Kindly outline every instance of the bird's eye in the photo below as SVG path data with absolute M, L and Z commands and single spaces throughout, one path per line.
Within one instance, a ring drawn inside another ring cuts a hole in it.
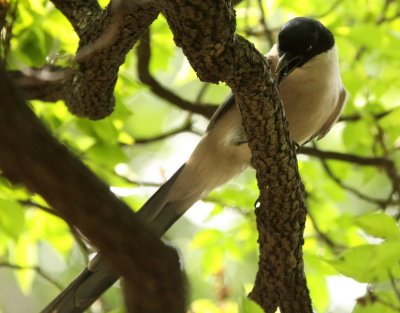
M 314 47 L 311 45 L 309 45 L 306 50 L 309 51 Z

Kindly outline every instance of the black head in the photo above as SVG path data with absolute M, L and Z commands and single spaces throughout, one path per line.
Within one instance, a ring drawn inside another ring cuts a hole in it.
M 280 58 L 277 71 L 278 71 L 279 75 L 278 81 L 280 81 L 296 68 L 303 66 L 308 61 L 314 57 L 331 49 L 334 45 L 334 38 L 332 33 L 323 25 L 319 21 L 309 18 L 303 17 L 299 17 L 291 20 L 282 27 L 278 35 L 278 50 Z

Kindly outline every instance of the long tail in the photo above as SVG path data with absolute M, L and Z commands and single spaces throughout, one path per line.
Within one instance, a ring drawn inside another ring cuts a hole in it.
M 95 301 L 99 298 L 101 294 L 109 288 L 119 279 L 119 275 L 115 273 L 102 257 L 99 252 L 91 261 L 88 265 L 75 279 L 69 286 L 65 289 L 49 304 L 40 313 L 80 313 L 85 311 Z
M 222 184 L 243 170 L 250 160 L 250 151 L 247 145 L 231 144 L 226 142 L 226 133 L 231 134 L 240 121 L 240 113 L 236 110 L 230 109 L 220 116 L 218 123 L 212 124 L 212 131 L 208 131 L 196 148 L 187 162 L 150 198 L 137 214 L 140 219 L 158 236 L 162 236 L 179 217 L 207 192 Z M 88 267 L 59 296 L 40 313 L 81 313 L 87 308 L 106 290 L 119 278 L 101 257 L 95 257 L 94 264 L 90 263 Z
M 107 264 L 100 254 L 97 254 L 79 276 L 65 289 L 45 308 L 40 313 L 79 313 L 83 312 L 119 279 L 119 275 L 115 273 L 111 266 Z M 168 202 L 171 189 L 185 166 L 184 163 L 178 170 L 166 183 L 161 186 L 158 190 L 144 205 L 137 213 L 140 219 L 149 225 L 152 231 L 158 236 L 162 236 L 169 228 L 183 213 L 187 209 L 197 200 L 192 197 L 182 202 Z M 179 210 L 175 209 L 179 206 Z

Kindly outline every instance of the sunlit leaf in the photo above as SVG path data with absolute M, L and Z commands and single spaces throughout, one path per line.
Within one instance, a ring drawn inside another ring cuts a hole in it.
M 258 304 L 251 300 L 246 297 L 244 297 L 239 300 L 239 313 L 260 313 L 264 312 Z
M 31 291 L 32 285 L 36 274 L 35 270 L 30 269 L 37 264 L 37 249 L 36 242 L 31 240 L 27 235 L 23 235 L 25 236 L 20 236 L 15 249 L 14 260 L 15 264 L 22 267 L 26 267 L 26 269 L 17 270 L 15 273 L 21 291 L 27 294 Z
M 337 259 L 329 262 L 336 270 L 345 275 L 351 277 L 360 282 L 374 282 L 387 281 L 389 276 L 390 271 L 393 267 L 398 266 L 398 261 L 400 258 L 400 241 L 396 240 L 388 240 L 380 244 L 374 245 L 367 245 L 359 246 L 349 249 Z
M 9 236 L 15 240 L 17 240 L 22 231 L 24 227 L 25 217 L 25 209 L 17 202 L 13 200 L 3 199 L 5 198 L 0 198 L 0 227 L 1 231 Z
M 400 236 L 400 230 L 395 219 L 386 214 L 382 212 L 378 212 L 376 213 L 370 214 L 358 217 L 355 221 L 358 226 L 359 226 L 370 235 L 387 239 L 391 238 L 395 238 Z

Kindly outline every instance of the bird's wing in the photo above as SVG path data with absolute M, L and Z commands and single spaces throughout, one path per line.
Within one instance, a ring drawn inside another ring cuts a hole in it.
M 347 93 L 344 87 L 342 85 L 339 95 L 335 109 L 327 120 L 321 128 L 315 135 L 317 139 L 318 140 L 324 137 L 329 131 L 336 122 L 340 116 L 347 98 Z
M 206 132 L 210 131 L 215 125 L 216 123 L 226 112 L 235 107 L 235 99 L 232 93 L 226 99 L 223 104 L 220 105 L 211 118 L 207 128 Z M 275 72 L 275 70 L 279 60 L 278 47 L 276 43 L 271 49 L 265 56 L 267 59 L 270 65 L 272 72 Z
M 184 163 L 173 175 L 170 179 L 161 186 L 146 202 L 137 213 L 137 215 L 141 220 L 144 223 L 151 226 L 152 222 L 162 209 L 167 203 L 169 199 L 168 196 L 170 191 L 179 175 L 185 166 Z
M 235 100 L 233 94 L 230 94 L 226 99 L 223 104 L 220 105 L 211 118 L 206 130 L 206 132 L 210 131 L 215 125 L 218 120 L 228 111 L 233 108 L 234 108 L 235 104 Z

